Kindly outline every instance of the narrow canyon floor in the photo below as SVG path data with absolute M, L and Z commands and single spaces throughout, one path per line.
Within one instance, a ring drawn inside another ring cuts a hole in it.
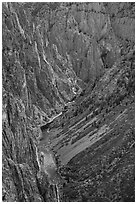
M 2 9 L 2 201 L 7 202 L 135 202 L 135 196 L 135 2 L 2 2 Z

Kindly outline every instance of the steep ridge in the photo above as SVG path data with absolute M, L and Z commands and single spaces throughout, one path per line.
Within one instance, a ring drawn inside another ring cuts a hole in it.
M 135 123 L 134 114 L 135 110 L 134 103 L 134 76 L 132 68 L 127 67 L 127 61 L 129 64 L 129 58 L 124 58 L 124 67 L 121 63 L 107 72 L 100 80 L 88 100 L 85 100 L 81 107 L 79 106 L 75 110 L 68 110 L 68 114 L 60 116 L 61 123 L 57 124 L 54 120 L 55 125 L 50 124 L 52 128 L 49 132 L 49 140 L 51 143 L 51 147 L 55 154 L 57 155 L 60 166 L 60 174 L 69 181 L 64 188 L 64 197 L 65 201 L 133 201 L 134 199 L 134 133 Z M 127 83 L 125 76 L 129 74 L 130 78 Z M 100 94 L 99 90 L 104 84 L 105 87 Z M 43 132 L 43 136 L 47 138 L 46 129 Z M 65 116 L 65 121 L 70 121 L 63 125 L 64 118 Z M 81 112 L 83 106 L 83 114 Z M 84 109 L 86 106 L 86 114 Z M 113 189 L 109 189 L 111 185 Z M 127 176 L 128 182 L 126 179 Z
M 105 71 L 105 73 L 97 82 L 93 88 L 92 86 L 82 93 L 68 109 L 62 115 L 47 126 L 42 126 L 43 137 L 48 139 L 47 132 L 48 129 L 49 139 L 51 144 L 51 148 L 57 156 L 60 167 L 60 173 L 68 182 L 63 189 L 63 200 L 76 202 L 77 201 L 103 201 L 134 201 L 134 122 L 134 114 L 135 110 L 134 105 L 134 28 L 134 18 L 130 22 L 132 21 L 131 28 L 132 35 L 125 33 L 117 39 L 121 46 L 120 51 L 121 56 L 114 61 L 114 65 Z M 124 28 L 128 30 L 128 22 L 124 24 Z M 119 23 L 120 19 L 119 19 L 114 23 Z M 120 33 L 123 28 L 121 26 L 121 30 L 117 32 Z
M 3 3 L 2 7 L 3 61 L 2 77 L 3 81 L 3 135 L 2 139 L 3 145 L 3 201 L 39 202 L 52 201 L 99 201 L 134 201 L 134 118 L 135 48 L 134 3 L 63 3 L 59 2 L 29 3 L 13 3 Z

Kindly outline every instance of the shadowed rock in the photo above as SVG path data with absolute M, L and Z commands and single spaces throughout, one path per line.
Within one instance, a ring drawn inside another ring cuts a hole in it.
M 135 109 L 134 105 L 135 87 L 135 3 L 128 2 L 124 3 L 83 2 L 79 3 L 75 2 L 29 2 L 3 2 L 2 7 L 2 94 L 3 99 L 2 106 L 2 163 L 3 167 L 2 171 L 3 187 L 2 199 L 6 202 L 50 202 L 54 201 L 77 202 L 130 202 L 135 200 L 134 191 L 134 147 Z

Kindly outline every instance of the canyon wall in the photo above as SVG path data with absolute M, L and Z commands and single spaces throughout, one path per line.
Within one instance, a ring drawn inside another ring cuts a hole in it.
M 47 176 L 43 172 L 39 175 L 38 151 L 39 139 L 42 134 L 40 128 L 41 126 L 46 129 L 45 126 L 50 121 L 52 151 L 58 155 L 60 162 L 67 164 L 76 154 L 69 157 L 63 158 L 64 150 L 60 149 L 65 145 L 64 141 L 59 139 L 57 134 L 52 133 L 52 129 L 62 127 L 63 132 L 59 135 L 65 134 L 65 141 L 68 136 L 65 132 L 69 125 L 79 122 L 79 117 L 83 118 L 89 115 L 92 110 L 95 111 L 98 107 L 102 110 L 106 102 L 113 108 L 113 101 L 118 105 L 118 101 L 125 99 L 134 101 L 134 84 L 135 80 L 134 76 L 135 38 L 135 18 L 134 3 L 81 3 L 69 2 L 63 3 L 61 2 L 25 3 L 6 2 L 2 4 L 2 86 L 2 134 L 3 156 L 3 201 L 37 202 L 56 201 Z M 56 139 L 61 148 L 53 147 Z M 64 190 L 66 197 L 62 198 L 71 201 L 71 199 Z M 80 138 L 84 137 L 88 133 L 81 134 Z M 130 122 L 134 125 L 134 120 Z M 74 136 L 72 130 L 71 137 Z M 82 115 L 85 110 L 85 116 Z M 106 114 L 102 117 L 106 118 Z

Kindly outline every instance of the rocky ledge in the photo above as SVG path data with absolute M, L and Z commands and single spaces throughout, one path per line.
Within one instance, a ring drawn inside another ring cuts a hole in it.
M 135 202 L 135 167 L 134 163 L 135 129 L 135 3 L 92 3 L 58 2 L 26 3 L 4 2 L 2 6 L 2 77 L 3 81 L 2 94 L 3 99 L 2 116 L 2 176 L 3 182 L 2 200 L 6 202 L 54 202 L 58 201 L 65 202 Z

